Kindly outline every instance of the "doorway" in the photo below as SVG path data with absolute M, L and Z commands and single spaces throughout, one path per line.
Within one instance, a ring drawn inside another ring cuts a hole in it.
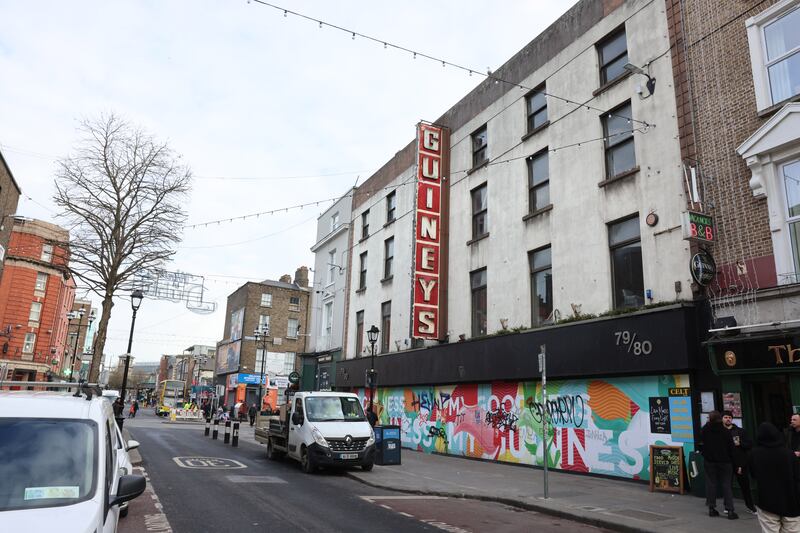
M 792 411 L 791 393 L 788 378 L 784 375 L 770 376 L 765 379 L 754 379 L 749 383 L 750 395 L 752 400 L 754 421 L 753 427 L 757 427 L 761 422 L 770 422 L 782 431 L 788 426 Z

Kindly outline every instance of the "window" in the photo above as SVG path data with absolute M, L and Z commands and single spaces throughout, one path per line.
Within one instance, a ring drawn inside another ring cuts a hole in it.
M 29 322 L 39 322 L 41 313 L 42 304 L 38 302 L 32 302 L 29 315 Z
M 36 333 L 26 333 L 23 344 L 22 353 L 29 354 L 33 353 L 36 340 Z
M 272 301 L 272 295 L 269 293 L 262 293 L 261 298 L 261 303 L 260 305 L 264 307 L 271 307 Z
M 487 185 L 483 184 L 471 192 L 472 200 L 472 238 L 475 239 L 488 234 L 487 207 Z
M 632 169 L 636 166 L 634 143 L 631 122 L 632 114 L 630 101 L 620 106 L 602 117 L 605 140 L 606 172 L 607 178 L 611 178 Z
M 384 279 L 390 279 L 393 275 L 393 267 L 394 245 L 394 237 L 385 240 L 384 245 L 384 258 Z
M 547 102 L 545 94 L 545 85 L 542 85 L 526 96 L 527 122 L 527 131 L 531 132 L 542 126 L 548 121 Z
M 641 245 L 640 239 L 639 216 L 610 224 L 608 228 L 611 262 L 613 301 L 615 309 L 644 306 L 644 290 Z
M 335 282 L 335 274 L 338 269 L 336 262 L 336 250 L 333 250 L 328 253 L 328 267 L 327 284 L 330 285 Z
M 268 373 L 266 365 L 266 351 L 261 348 L 256 348 L 256 360 L 255 373 L 260 375 L 263 373 Z
M 364 330 L 364 311 L 363 310 L 356 312 L 356 356 L 360 356 L 363 350 Z
M 361 235 L 361 239 L 366 239 L 369 235 L 369 210 L 367 210 L 362 213 L 361 218 L 361 226 L 362 230 Z
M 37 275 L 35 287 L 35 291 L 45 292 L 47 284 L 48 278 L 48 274 L 40 272 L 38 272 Z
M 340 220 L 339 213 L 337 212 L 332 215 L 332 216 L 330 220 L 330 231 L 334 231 L 340 224 Z
M 758 110 L 762 111 L 800 94 L 800 33 L 797 29 L 800 25 L 800 3 L 796 0 L 784 0 L 775 3 L 770 7 L 746 21 L 756 100 Z
M 292 373 L 295 369 L 295 364 L 296 352 L 286 352 L 284 355 L 284 362 L 283 371 L 284 375 L 288 375 Z
M 287 328 L 287 338 L 297 338 L 299 333 L 299 319 L 289 318 Z
M 50 244 L 44 244 L 42 248 L 41 260 L 45 262 L 49 262 L 52 261 L 53 246 Z
M 531 325 L 536 326 L 549 323 L 553 308 L 551 253 L 551 249 L 549 246 L 529 253 L 529 260 L 531 287 Z
M 791 245 L 795 279 L 800 281 L 800 159 L 786 164 L 782 168 L 782 174 L 785 186 L 786 197 L 788 232 Z
M 333 302 L 329 302 L 324 305 L 323 320 L 323 336 L 330 337 L 332 333 L 333 311 Z
M 542 209 L 550 205 L 549 186 L 549 151 L 546 149 L 532 156 L 528 160 L 529 194 L 529 213 L 533 213 Z
M 487 273 L 486 268 L 470 273 L 471 289 L 472 296 L 471 301 L 472 311 L 471 315 L 472 319 L 472 337 L 476 337 L 486 335 L 487 331 Z
M 386 353 L 390 351 L 391 323 L 391 301 L 388 301 L 381 304 L 381 353 Z
M 387 213 L 387 217 L 386 222 L 389 223 L 395 220 L 396 216 L 396 192 L 394 191 L 388 194 L 386 198 Z
M 270 321 L 270 315 L 259 315 L 258 330 L 260 331 L 269 333 Z
M 488 161 L 488 154 L 487 150 L 488 142 L 487 126 L 485 125 L 472 134 L 472 143 L 473 161 L 472 159 L 473 168 L 477 167 Z
M 624 65 L 628 63 L 626 36 L 625 29 L 624 28 L 613 34 L 597 45 L 600 63 L 600 78 L 601 86 L 605 85 L 625 74 Z
M 299 306 L 300 302 L 300 298 L 298 297 L 290 297 L 289 300 L 289 304 L 292 306 Z
M 366 289 L 367 267 L 367 252 L 363 252 L 360 256 L 360 264 L 359 281 L 358 290 Z

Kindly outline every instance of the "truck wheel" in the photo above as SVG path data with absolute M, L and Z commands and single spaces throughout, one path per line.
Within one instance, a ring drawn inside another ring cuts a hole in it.
M 269 438 L 267 445 L 267 457 L 269 460 L 276 461 L 282 459 L 282 454 L 274 449 L 273 442 L 272 438 Z
M 362 467 L 363 470 L 368 472 L 373 470 L 374 463 L 370 462 L 370 463 L 363 464 Z
M 306 448 L 301 449 L 301 467 L 303 472 L 309 474 L 316 472 L 316 467 Z

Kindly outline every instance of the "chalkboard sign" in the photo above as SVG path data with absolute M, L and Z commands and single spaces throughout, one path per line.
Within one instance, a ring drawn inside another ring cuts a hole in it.
M 670 492 L 677 492 L 684 495 L 684 467 L 683 446 L 672 446 L 650 445 L 650 491 L 658 490 Z

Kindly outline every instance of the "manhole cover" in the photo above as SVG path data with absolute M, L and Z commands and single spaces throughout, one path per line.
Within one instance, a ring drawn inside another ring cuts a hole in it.
M 243 463 L 230 459 L 210 457 L 173 457 L 173 459 L 177 465 L 184 468 L 199 469 L 242 469 L 247 467 Z
M 672 516 L 665 515 L 648 511 L 629 509 L 625 509 L 616 511 L 612 513 L 644 521 L 655 522 L 672 519 Z
M 226 476 L 227 480 L 234 483 L 265 483 L 280 484 L 287 483 L 286 481 L 280 478 L 273 476 L 256 476 L 234 475 Z

